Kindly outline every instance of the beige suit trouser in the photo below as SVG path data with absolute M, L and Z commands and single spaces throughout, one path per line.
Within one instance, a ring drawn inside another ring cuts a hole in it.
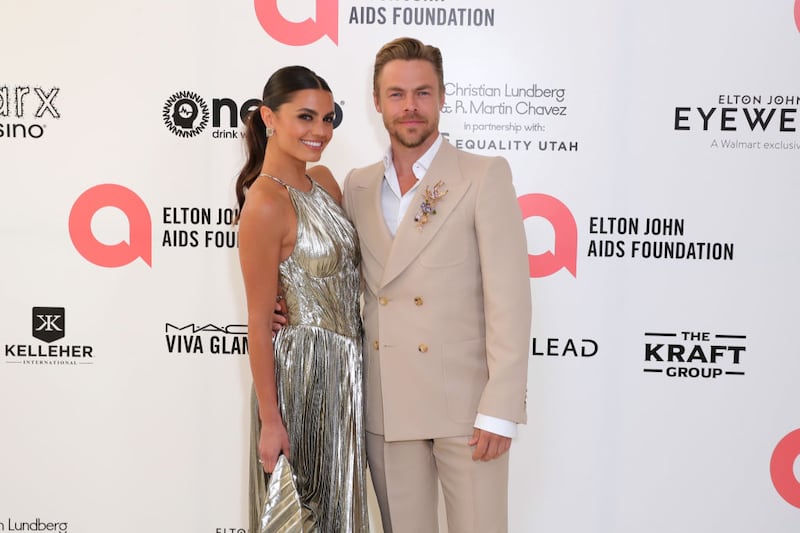
M 406 441 L 386 442 L 382 435 L 367 432 L 367 454 L 372 479 L 380 509 L 385 533 L 438 533 L 438 486 L 437 479 L 441 481 L 447 519 L 448 533 L 503 533 L 507 532 L 508 453 L 489 462 L 472 461 L 473 448 L 468 446 L 469 436 Z

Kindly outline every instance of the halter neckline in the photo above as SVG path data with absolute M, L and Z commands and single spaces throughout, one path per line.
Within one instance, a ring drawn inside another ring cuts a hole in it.
M 290 188 L 297 191 L 301 193 L 307 194 L 313 191 L 315 183 L 313 179 L 306 173 L 305 176 L 311 184 L 311 189 L 308 191 L 304 191 L 296 187 L 285 182 L 281 179 L 277 177 L 265 172 L 261 172 L 258 177 L 264 176 L 269 178 L 286 188 Z

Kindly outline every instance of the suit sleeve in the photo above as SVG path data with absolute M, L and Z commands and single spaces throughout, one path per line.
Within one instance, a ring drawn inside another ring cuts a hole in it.
M 528 354 L 532 311 L 527 243 L 521 211 L 513 185 L 510 168 L 506 160 L 498 157 L 492 160 L 484 177 L 480 180 L 476 203 L 475 221 L 482 276 L 486 333 L 486 348 L 489 379 L 482 394 L 478 410 L 481 414 L 521 423 L 526 421 L 525 405 L 526 397 Z

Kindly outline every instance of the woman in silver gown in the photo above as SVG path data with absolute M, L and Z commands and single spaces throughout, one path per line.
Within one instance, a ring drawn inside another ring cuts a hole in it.
M 306 68 L 294 66 L 275 71 L 264 88 L 262 105 L 250 114 L 245 135 L 248 157 L 237 181 L 236 190 L 241 212 L 239 223 L 240 259 L 247 300 L 250 362 L 253 379 L 250 482 L 250 533 L 309 531 L 329 533 L 368 531 L 366 495 L 361 346 L 359 248 L 355 231 L 339 205 L 342 194 L 329 170 L 321 165 L 306 169 L 307 163 L 318 161 L 333 132 L 334 106 L 331 91 L 324 80 Z M 275 470 L 276 479 L 285 466 L 288 458 L 301 509 L 293 516 L 283 511 L 293 494 L 267 494 L 269 474 Z M 274 302 L 284 300 L 287 323 L 272 340 Z

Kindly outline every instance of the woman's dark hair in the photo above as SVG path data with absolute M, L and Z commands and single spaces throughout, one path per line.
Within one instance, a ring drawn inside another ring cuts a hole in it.
M 309 69 L 302 66 L 287 66 L 278 70 L 271 75 L 264 88 L 262 98 L 262 104 L 276 112 L 280 106 L 291 99 L 293 93 L 300 90 L 309 89 L 321 89 L 331 93 L 330 88 L 325 80 Z M 245 120 L 245 131 L 244 136 L 246 145 L 247 159 L 239 174 L 235 187 L 239 208 L 243 207 L 246 191 L 258 176 L 262 169 L 267 142 L 266 127 L 262 119 L 259 107 L 252 110 Z

